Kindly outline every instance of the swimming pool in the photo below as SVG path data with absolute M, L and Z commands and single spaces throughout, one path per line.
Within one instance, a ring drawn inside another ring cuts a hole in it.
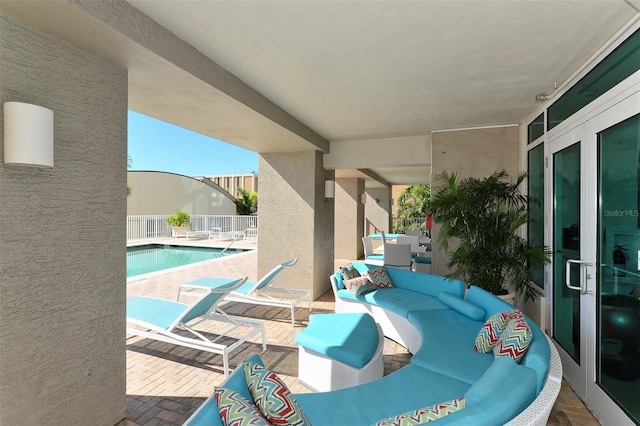
M 127 278 L 140 275 L 195 263 L 208 260 L 219 258 L 223 249 L 219 248 L 209 248 L 165 245 L 157 244 L 139 246 L 127 248 Z M 222 257 L 243 251 L 234 249 L 223 252 Z

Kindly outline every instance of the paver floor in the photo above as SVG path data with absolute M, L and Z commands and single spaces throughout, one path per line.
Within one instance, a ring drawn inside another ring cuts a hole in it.
M 127 417 L 118 426 L 180 425 L 194 412 L 223 380 L 222 356 L 133 336 L 127 336 Z M 294 341 L 294 335 L 308 324 L 308 309 L 299 307 L 296 312 L 296 326 L 292 327 L 288 309 L 237 303 L 224 303 L 220 306 L 229 314 L 262 320 L 265 325 L 268 349 L 262 352 L 259 336 L 229 355 L 232 370 L 253 353 L 259 353 L 267 366 L 281 376 L 294 393 L 311 392 L 297 380 L 298 349 Z M 204 276 L 249 277 L 250 281 L 257 279 L 257 252 L 253 251 L 238 255 L 207 262 L 174 271 L 136 279 L 130 279 L 127 285 L 127 297 L 143 295 L 175 300 L 178 285 Z M 569 387 L 564 383 L 549 420 L 549 425 L 597 425 L 598 423 Z M 384 353 L 385 375 L 409 363 L 411 355 L 401 346 L 386 338 Z M 330 290 L 313 303 L 313 313 L 333 313 L 334 303 L 333 294 Z M 202 324 L 202 330 L 206 332 L 216 332 L 210 325 Z

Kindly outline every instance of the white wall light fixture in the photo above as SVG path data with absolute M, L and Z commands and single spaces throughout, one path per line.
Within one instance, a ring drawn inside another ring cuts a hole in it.
M 53 168 L 54 156 L 54 132 L 53 111 L 49 109 L 35 105 L 18 102 L 4 102 L 4 164 L 26 165 L 46 168 Z
M 362 193 L 361 196 L 361 204 L 366 204 L 367 197 L 366 193 Z
M 333 180 L 325 180 L 324 184 L 325 184 L 324 190 L 324 194 L 325 198 L 330 199 L 335 198 L 335 181 Z

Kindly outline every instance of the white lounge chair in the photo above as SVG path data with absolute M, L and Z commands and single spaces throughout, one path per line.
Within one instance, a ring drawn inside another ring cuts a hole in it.
M 255 335 L 261 332 L 263 350 L 267 350 L 264 328 L 264 324 L 260 321 L 228 315 L 216 306 L 228 293 L 242 286 L 247 281 L 246 277 L 241 279 L 221 279 L 214 285 L 199 294 L 197 299 L 190 305 L 174 301 L 142 296 L 136 296 L 127 300 L 127 333 L 191 348 L 223 355 L 224 374 L 226 378 L 229 373 L 228 354 L 237 348 Z M 204 320 L 211 320 L 231 324 L 222 331 L 212 340 L 192 328 Z M 228 336 L 237 340 L 232 344 L 228 345 L 215 342 L 223 336 Z M 228 334 L 241 327 L 250 329 L 246 334 L 236 333 Z
M 272 306 L 289 308 L 291 312 L 291 316 L 292 326 L 295 326 L 295 307 L 306 299 L 308 302 L 309 313 L 312 309 L 312 304 L 310 291 L 299 289 L 291 289 L 278 286 L 273 283 L 275 277 L 285 269 L 296 264 L 298 259 L 294 258 L 277 266 L 264 276 L 258 282 L 247 281 L 245 284 L 231 292 L 225 297 L 225 301 L 230 301 Z M 196 288 L 195 286 L 188 284 L 182 284 L 180 288 Z

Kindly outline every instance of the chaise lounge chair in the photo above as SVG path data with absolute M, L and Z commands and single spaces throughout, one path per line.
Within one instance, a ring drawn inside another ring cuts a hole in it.
M 291 311 L 291 316 L 292 326 L 295 326 L 295 307 L 306 299 L 308 303 L 310 313 L 312 309 L 312 302 L 309 290 L 283 288 L 273 283 L 275 277 L 285 269 L 296 264 L 298 260 L 296 257 L 277 266 L 264 276 L 258 282 L 247 281 L 245 284 L 229 293 L 225 298 L 225 301 L 230 301 L 289 308 Z M 189 284 L 183 284 L 179 288 L 203 288 Z
M 143 337 L 222 355 L 225 378 L 229 373 L 228 354 L 237 348 L 255 335 L 261 332 L 263 350 L 267 349 L 263 322 L 229 315 L 216 306 L 230 292 L 242 286 L 246 282 L 247 277 L 238 280 L 219 279 L 203 292 L 199 293 L 197 299 L 190 305 L 174 301 L 142 296 L 136 296 L 127 300 L 127 333 Z M 231 324 L 223 331 L 215 333 L 219 336 L 212 340 L 192 328 L 205 320 L 209 320 Z M 221 343 L 216 343 L 221 337 L 230 337 L 237 340 L 232 344 L 227 346 Z M 245 335 L 239 332 L 229 333 L 242 327 L 250 330 Z

